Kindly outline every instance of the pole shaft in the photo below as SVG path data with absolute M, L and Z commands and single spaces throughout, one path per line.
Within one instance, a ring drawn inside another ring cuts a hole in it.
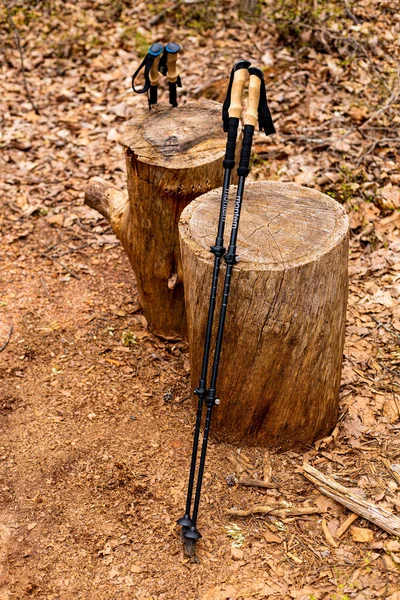
M 210 387 L 210 392 L 212 399 L 215 399 L 216 387 L 220 357 L 228 300 L 229 296 L 231 279 L 234 262 L 229 262 L 227 266 L 224 285 L 224 289 L 219 324 L 217 334 L 216 345 L 213 364 Z M 244 189 L 245 177 L 240 177 L 238 184 L 231 235 L 228 251 L 228 256 L 231 255 L 235 256 L 239 221 Z
M 201 374 L 200 387 L 205 389 L 210 351 L 212 328 L 215 309 L 217 288 L 221 260 L 221 256 L 215 255 L 215 256 L 211 290 L 207 324 L 206 334 Z M 231 169 L 226 169 L 225 172 L 219 219 L 218 231 L 216 239 L 216 246 L 222 246 L 223 242 L 223 238 L 226 219 L 226 214 L 229 192 L 231 173 Z
M 207 409 L 203 440 L 201 453 L 199 467 L 195 496 L 193 508 L 191 529 L 196 529 L 197 518 L 200 501 L 202 483 L 205 465 L 205 463 L 210 427 L 212 412 L 212 406 L 208 406 Z
M 193 443 L 186 503 L 185 515 L 190 515 L 198 449 L 200 432 L 203 402 L 206 394 L 206 383 L 211 342 L 213 323 L 215 310 L 217 289 L 221 258 L 221 254 L 216 253 L 214 256 L 214 263 L 212 283 L 209 306 L 205 341 L 201 374 L 198 391 L 199 395 Z M 225 169 L 218 228 L 216 240 L 216 247 L 222 247 L 225 224 L 231 174 L 231 169 Z
M 227 263 L 224 285 L 223 297 L 219 321 L 215 351 L 213 363 L 210 388 L 207 398 L 207 409 L 205 426 L 199 466 L 195 497 L 193 506 L 191 530 L 196 528 L 205 464 L 211 420 L 212 412 L 216 397 L 216 386 L 225 322 L 227 308 L 229 296 L 231 279 L 235 258 Z M 244 189 L 245 177 L 241 176 L 239 179 L 235 204 L 232 228 L 227 256 L 235 257 L 239 222 Z

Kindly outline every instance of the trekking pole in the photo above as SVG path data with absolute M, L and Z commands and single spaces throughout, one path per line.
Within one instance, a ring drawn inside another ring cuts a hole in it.
M 247 71 L 251 62 L 242 60 L 236 63 L 232 70 L 226 99 L 223 108 L 223 118 L 224 130 L 228 132 L 225 157 L 223 163 L 224 175 L 217 235 L 215 245 L 210 248 L 210 252 L 214 255 L 214 263 L 206 332 L 201 372 L 199 386 L 193 391 L 198 397 L 198 404 L 189 477 L 185 514 L 176 522 L 181 526 L 184 533 L 192 524 L 190 514 L 197 457 L 203 404 L 207 394 L 206 383 L 210 350 L 218 280 L 221 260 L 226 250 L 223 245 L 223 240 L 231 174 L 235 164 L 236 140 L 242 106 L 242 94 Z
M 164 47 L 162 43 L 155 43 L 150 46 L 147 54 L 132 77 L 132 87 L 134 92 L 140 94 L 147 93 L 148 97 L 149 109 L 151 109 L 151 106 L 157 103 L 157 92 L 159 80 L 158 70 L 160 61 Z M 144 70 L 144 80 L 145 78 L 144 86 L 140 89 L 135 88 L 135 79 L 143 68 Z
M 263 74 L 261 70 L 250 67 L 249 101 L 248 107 L 244 117 L 244 133 L 238 172 L 239 178 L 233 215 L 233 219 L 230 240 L 228 251 L 225 255 L 226 269 L 222 303 L 219 320 L 212 370 L 210 387 L 206 394 L 205 401 L 207 408 L 203 439 L 199 465 L 197 482 L 190 527 L 183 534 L 185 541 L 185 553 L 190 556 L 194 555 L 196 541 L 202 537 L 197 528 L 197 521 L 205 463 L 213 406 L 220 403 L 216 395 L 216 387 L 229 293 L 233 268 L 237 261 L 236 250 L 239 222 L 245 184 L 245 180 L 249 173 L 249 166 L 252 142 L 255 126 L 259 120 L 260 130 L 264 130 L 267 136 L 275 131 L 267 104 Z
M 181 45 L 171 42 L 166 45 L 160 64 L 159 69 L 162 74 L 167 76 L 167 79 L 169 87 L 169 103 L 174 107 L 178 107 L 177 98 L 177 87 L 182 87 L 181 80 L 177 70 L 177 64 L 178 54 L 181 49 Z

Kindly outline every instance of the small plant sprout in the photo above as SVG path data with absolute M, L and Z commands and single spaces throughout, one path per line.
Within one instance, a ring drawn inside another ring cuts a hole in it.
M 232 523 L 228 526 L 224 527 L 226 533 L 232 540 L 232 548 L 242 548 L 244 544 L 245 540 L 244 534 L 241 529 L 237 524 Z
M 128 330 L 123 332 L 121 340 L 123 345 L 126 347 L 136 344 L 136 338 L 134 335 L 131 331 Z

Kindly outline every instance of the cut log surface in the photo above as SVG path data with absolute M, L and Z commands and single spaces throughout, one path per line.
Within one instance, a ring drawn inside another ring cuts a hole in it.
M 178 221 L 183 208 L 196 197 L 221 185 L 223 176 L 222 162 L 225 153 L 226 135 L 223 131 L 221 119 L 221 104 L 205 100 L 174 108 L 160 104 L 150 111 L 146 110 L 139 111 L 127 125 L 122 140 L 125 148 L 128 182 L 128 196 L 111 187 L 100 189 L 98 178 L 90 183 L 86 195 L 86 203 L 106 216 L 128 255 L 136 276 L 141 303 L 150 328 L 154 333 L 167 337 L 182 337 L 186 335 L 186 320 L 178 232 Z
M 303 447 L 329 432 L 336 422 L 344 336 L 347 295 L 348 219 L 341 205 L 322 193 L 292 184 L 273 182 L 254 182 L 246 185 L 240 222 L 237 249 L 240 261 L 234 268 L 231 285 L 216 395 L 222 400 L 214 410 L 211 430 L 218 439 L 230 442 L 277 447 Z M 191 359 L 192 387 L 198 386 L 202 358 L 213 263 L 209 248 L 214 243 L 220 200 L 220 190 L 215 190 L 198 198 L 183 211 L 180 224 L 180 232 Z M 219 303 L 222 293 L 224 270 L 222 266 L 219 287 Z M 232 216 L 232 201 L 228 210 L 228 233 Z M 233 187 L 230 194 L 233 199 L 237 190 Z
M 204 100 L 199 102 L 190 102 L 176 109 L 162 105 L 157 105 L 151 112 L 147 110 L 140 112 L 127 126 L 122 140 L 124 145 L 133 150 L 138 161 L 154 166 L 183 170 L 204 165 L 208 166 L 225 155 L 226 135 L 223 131 L 221 119 L 222 111 L 221 103 Z M 181 187 L 181 193 L 194 191 L 194 185 L 190 179 L 186 183 L 189 188 Z M 202 191 L 207 185 L 200 181 L 198 185 Z

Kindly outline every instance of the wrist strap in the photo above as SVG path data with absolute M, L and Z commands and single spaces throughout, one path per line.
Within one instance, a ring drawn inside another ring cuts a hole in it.
M 260 96 L 258 108 L 258 122 L 260 131 L 264 131 L 267 136 L 275 133 L 275 129 L 270 112 L 267 101 L 266 91 L 264 78 L 262 72 L 258 69 L 250 66 L 249 71 L 249 75 L 257 75 L 260 79 L 261 84 L 260 87 Z
M 163 45 L 159 43 L 154 43 L 149 49 L 147 54 L 138 68 L 135 72 L 132 77 L 132 88 L 135 93 L 141 94 L 146 93 L 149 89 L 151 85 L 150 78 L 150 71 L 153 64 L 154 60 L 163 50 Z M 144 77 L 145 81 L 144 86 L 140 89 L 135 88 L 135 80 L 138 75 L 142 70 L 144 68 Z

